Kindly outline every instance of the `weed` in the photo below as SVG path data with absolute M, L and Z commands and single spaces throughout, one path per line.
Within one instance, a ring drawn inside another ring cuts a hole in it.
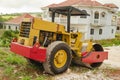
M 73 72 L 77 72 L 78 73 L 79 72 L 84 73 L 90 70 L 87 68 L 82 67 L 79 65 L 73 65 L 75 66 L 71 66 L 70 68 Z
M 99 69 L 98 68 L 94 68 L 96 69 L 93 69 L 93 74 L 97 74 Z
M 0 51 L 0 55 L 6 55 L 6 53 L 1 50 Z
M 6 57 L 7 54 L 4 52 L 0 51 L 0 61 L 3 62 Z
M 11 75 L 12 71 L 13 73 L 13 67 L 9 66 L 5 68 L 4 73 L 4 74 L 8 76 Z
M 11 64 L 24 65 L 25 65 L 26 61 L 24 58 L 15 54 L 12 54 L 12 53 L 8 55 L 6 59 L 6 63 L 7 61 L 10 65 Z
M 22 80 L 31 80 L 31 77 L 30 76 L 26 76 L 21 79 Z
M 46 80 L 46 76 L 42 75 L 40 76 L 39 76 L 34 80 Z
M 0 63 L 0 67 L 4 67 L 6 65 L 4 63 Z

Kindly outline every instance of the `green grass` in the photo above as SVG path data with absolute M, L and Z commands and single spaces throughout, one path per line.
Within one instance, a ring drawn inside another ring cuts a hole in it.
M 27 64 L 26 63 L 26 62 L 25 58 L 22 57 L 15 54 L 13 54 L 9 53 L 5 60 L 7 62 L 10 64 L 23 65 Z
M 31 80 L 31 77 L 29 76 L 25 76 L 20 80 Z
M 100 44 L 105 47 L 112 46 L 116 46 L 120 45 L 120 34 L 116 34 L 115 38 L 113 39 L 100 40 L 93 41 L 96 43 Z
M 2 76 L 0 76 L 1 77 L 0 79 L 3 78 L 11 80 L 50 80 L 47 78 L 50 78 L 46 75 L 43 75 L 42 71 L 44 70 L 40 70 L 39 67 L 36 67 L 32 65 L 29 65 L 26 59 L 23 57 L 19 55 L 13 53 L 8 50 L 8 48 L 0 48 L 0 72 L 2 69 Z
M 48 78 L 46 76 L 42 75 L 43 76 L 39 76 L 34 80 L 46 80 Z
M 4 74 L 7 75 L 11 75 L 11 74 L 13 71 L 13 67 L 9 66 L 10 67 L 6 67 L 4 71 Z

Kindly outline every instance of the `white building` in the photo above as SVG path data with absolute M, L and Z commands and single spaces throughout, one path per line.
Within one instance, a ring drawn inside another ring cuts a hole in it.
M 33 18 L 33 16 L 30 16 L 32 15 L 25 13 L 27 14 L 24 14 L 15 18 L 8 21 L 4 23 L 3 28 L 6 30 L 15 30 L 13 31 L 18 30 L 19 32 L 21 21 L 22 23 L 23 18 Z
M 42 16 L 44 20 L 45 20 L 51 21 L 51 13 L 49 12 L 49 8 L 52 7 L 70 6 L 71 6 L 75 7 L 81 10 L 86 10 L 89 15 L 90 13 L 90 16 L 84 17 L 86 16 L 76 17 L 78 16 L 74 17 L 71 17 L 71 28 L 74 32 L 79 31 L 79 32 L 83 32 L 84 36 L 85 41 L 86 40 L 91 38 L 95 40 L 108 39 L 116 38 L 115 37 L 117 21 L 117 17 L 116 14 L 118 7 L 114 4 L 102 4 L 96 1 L 88 0 L 67 0 L 63 2 L 58 4 L 52 4 L 42 8 L 43 12 L 43 16 Z M 66 22 L 67 20 L 65 16 L 57 14 L 56 17 L 57 17 L 55 21 L 56 22 L 62 24 L 66 26 Z

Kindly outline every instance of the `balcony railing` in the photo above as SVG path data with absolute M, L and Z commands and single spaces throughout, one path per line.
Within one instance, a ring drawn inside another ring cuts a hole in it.
M 112 27 L 113 26 L 116 26 L 118 24 L 115 22 L 111 22 Z
M 97 27 L 101 27 L 107 24 L 106 23 L 106 22 L 103 18 L 102 20 L 98 19 L 93 19 L 91 23 L 92 26 Z

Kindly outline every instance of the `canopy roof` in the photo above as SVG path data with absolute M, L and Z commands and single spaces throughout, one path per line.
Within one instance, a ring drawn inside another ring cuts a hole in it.
M 74 7 L 70 6 L 65 6 L 63 7 L 53 7 L 49 8 L 49 12 L 50 11 L 60 14 L 64 15 L 68 15 L 68 12 L 70 12 L 70 15 L 73 16 L 79 16 L 83 15 L 88 16 L 89 14 L 85 11 L 87 10 L 80 10 Z

